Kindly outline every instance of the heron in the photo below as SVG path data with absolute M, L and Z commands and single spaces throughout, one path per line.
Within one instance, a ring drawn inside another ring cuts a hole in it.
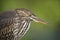
M 35 14 L 31 11 L 27 9 L 23 8 L 18 8 L 20 9 L 10 10 L 12 11 L 7 11 L 0 13 L 0 40 L 20 40 L 26 33 L 30 27 L 30 22 L 32 21 L 41 23 L 46 24 L 48 23 L 40 18 L 37 18 Z

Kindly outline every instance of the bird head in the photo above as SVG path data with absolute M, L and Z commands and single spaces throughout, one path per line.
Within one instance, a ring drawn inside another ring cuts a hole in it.
M 34 15 L 31 11 L 27 9 L 22 8 L 20 9 L 16 9 L 16 12 L 22 17 L 28 20 L 29 20 L 40 23 L 46 24 L 49 23 L 40 18 L 36 17 L 36 15 Z

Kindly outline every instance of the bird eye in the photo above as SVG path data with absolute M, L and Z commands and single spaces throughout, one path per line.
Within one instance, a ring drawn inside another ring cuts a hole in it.
M 29 16 L 31 16 L 30 14 Z

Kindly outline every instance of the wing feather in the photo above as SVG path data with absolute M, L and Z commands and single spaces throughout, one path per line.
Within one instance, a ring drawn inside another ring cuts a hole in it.
M 8 12 L 4 12 L 0 14 L 0 40 L 9 40 L 13 39 L 13 38 L 14 34 L 13 36 L 12 26 L 11 26 L 13 23 L 13 19 L 15 16 L 16 12 L 14 11 L 6 11 Z

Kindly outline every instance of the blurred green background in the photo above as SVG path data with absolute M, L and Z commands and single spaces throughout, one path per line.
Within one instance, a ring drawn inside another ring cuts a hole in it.
M 39 23 L 31 22 L 31 26 L 28 32 L 27 33 L 21 40 L 60 40 L 60 17 L 59 19 L 60 15 L 60 1 L 58 0 L 0 0 L 0 12 L 8 11 L 9 10 L 13 10 L 17 8 L 25 8 L 31 10 L 34 14 L 38 16 L 38 17 L 43 19 L 49 23 L 50 24 L 46 25 Z

